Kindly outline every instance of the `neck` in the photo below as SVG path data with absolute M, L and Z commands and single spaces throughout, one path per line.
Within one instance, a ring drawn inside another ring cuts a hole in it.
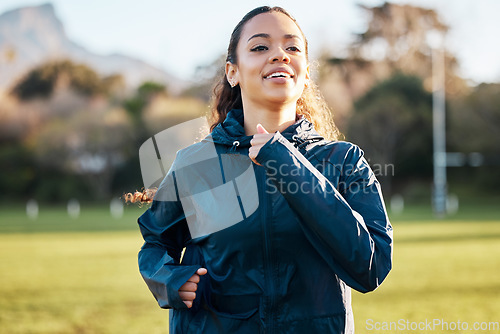
M 272 106 L 264 106 L 260 105 L 256 106 L 247 103 L 243 103 L 244 121 L 244 129 L 246 135 L 253 135 L 257 133 L 256 125 L 260 123 L 269 133 L 273 133 L 277 131 L 281 132 L 296 121 L 296 103 L 288 104 L 283 104 Z

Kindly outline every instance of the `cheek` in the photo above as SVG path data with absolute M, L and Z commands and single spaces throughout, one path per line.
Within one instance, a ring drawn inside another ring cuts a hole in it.
M 248 84 L 251 85 L 251 83 L 261 79 L 261 68 L 249 59 L 242 63 L 244 66 L 239 68 L 239 77 L 242 82 L 248 82 Z
M 301 60 L 297 62 L 297 68 L 299 68 L 301 72 L 304 76 L 308 74 L 307 73 L 308 64 L 307 60 L 303 59 L 301 59 Z
M 305 82 L 307 78 L 307 74 L 306 69 L 305 67 L 301 67 L 299 72 L 297 70 L 298 74 L 296 78 L 296 81 L 299 83 L 303 83 Z

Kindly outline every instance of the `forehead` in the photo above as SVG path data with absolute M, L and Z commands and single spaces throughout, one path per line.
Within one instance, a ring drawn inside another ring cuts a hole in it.
M 248 21 L 244 26 L 241 36 L 241 42 L 246 43 L 251 36 L 262 33 L 270 35 L 272 39 L 288 35 L 297 35 L 302 41 L 304 38 L 302 33 L 295 22 L 286 15 L 279 12 L 271 12 L 257 15 Z

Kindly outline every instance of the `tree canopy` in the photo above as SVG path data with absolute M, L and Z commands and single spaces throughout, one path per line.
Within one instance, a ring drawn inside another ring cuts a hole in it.
M 432 96 L 422 87 L 422 82 L 418 77 L 399 74 L 375 86 L 365 95 L 356 102 L 354 112 L 349 124 L 348 138 L 363 148 L 369 161 L 376 170 L 381 170 L 381 175 L 377 175 L 383 183 L 387 192 L 391 192 L 392 180 L 398 181 L 404 178 L 427 177 L 432 174 Z
M 57 87 L 70 87 L 76 91 L 87 96 L 105 92 L 106 88 L 98 74 L 92 69 L 85 65 L 75 63 L 69 60 L 62 60 L 42 64 L 32 69 L 20 80 L 15 85 L 12 89 L 13 94 L 22 100 L 29 100 L 37 97 L 46 98 L 50 96 Z

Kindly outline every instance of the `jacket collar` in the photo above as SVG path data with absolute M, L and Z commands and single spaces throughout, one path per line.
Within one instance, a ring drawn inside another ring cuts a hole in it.
M 224 122 L 217 125 L 209 136 L 216 143 L 234 147 L 235 142 L 238 142 L 238 146 L 243 147 L 250 147 L 250 140 L 254 137 L 245 135 L 243 124 L 244 117 L 242 109 L 233 109 L 228 114 Z M 301 118 L 280 133 L 288 140 L 295 143 L 302 144 L 306 142 L 317 141 L 323 139 L 315 130 L 312 124 L 305 117 L 301 116 Z

